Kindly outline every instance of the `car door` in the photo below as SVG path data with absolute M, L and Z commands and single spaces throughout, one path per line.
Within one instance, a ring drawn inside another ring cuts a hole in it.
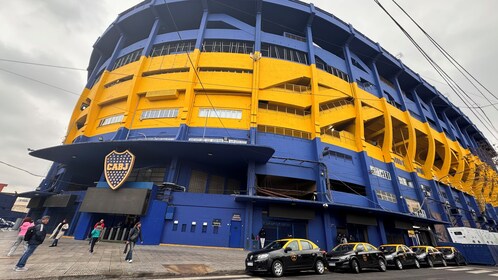
M 300 254 L 301 264 L 303 268 L 311 268 L 314 266 L 314 262 L 316 257 L 317 251 L 316 249 L 313 249 L 313 245 L 309 242 L 305 240 L 300 240 L 301 247 Z
M 371 258 L 369 257 L 369 253 L 367 252 L 365 247 L 363 243 L 359 243 L 358 245 L 357 243 L 355 250 L 357 258 L 361 268 L 367 267 L 371 267 Z
M 300 254 L 299 245 L 297 240 L 292 240 L 285 246 L 283 255 L 282 260 L 283 258 L 284 268 L 287 270 L 292 270 L 297 269 L 301 266 L 301 261 L 299 255 Z
M 376 249 L 373 245 L 366 243 L 364 245 L 367 251 L 367 252 L 369 267 L 377 268 L 379 264 L 379 261 L 380 253 L 377 248 Z
M 416 258 L 416 254 L 408 247 L 404 245 L 402 246 L 401 246 L 405 253 L 406 258 L 408 266 L 409 265 L 414 265 L 415 263 Z

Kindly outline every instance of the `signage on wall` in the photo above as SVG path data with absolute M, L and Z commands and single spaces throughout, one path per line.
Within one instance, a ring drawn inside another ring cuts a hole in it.
M 212 226 L 218 227 L 216 226 L 221 226 L 221 219 L 213 219 L 212 224 Z
M 105 157 L 104 164 L 104 173 L 106 180 L 110 187 L 114 190 L 118 189 L 126 180 L 130 174 L 133 168 L 135 157 L 131 152 L 127 150 L 120 153 L 114 150 Z
M 241 221 L 241 217 L 240 214 L 234 213 L 232 216 L 232 221 Z

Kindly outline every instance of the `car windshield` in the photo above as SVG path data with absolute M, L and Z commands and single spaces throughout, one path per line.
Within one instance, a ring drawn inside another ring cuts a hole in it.
M 395 252 L 396 250 L 396 246 L 383 246 L 379 247 L 380 250 L 385 253 L 390 254 Z
M 416 253 L 417 254 L 425 253 L 425 248 L 421 247 L 411 247 L 412 251 Z
M 444 254 L 447 255 L 452 253 L 452 250 L 449 248 L 440 248 L 439 251 L 440 251 Z
M 266 249 L 277 250 L 282 248 L 288 241 L 286 240 L 277 240 L 272 242 L 263 248 Z
M 337 246 L 331 251 L 336 252 L 345 252 L 352 251 L 354 248 L 355 244 L 342 244 Z

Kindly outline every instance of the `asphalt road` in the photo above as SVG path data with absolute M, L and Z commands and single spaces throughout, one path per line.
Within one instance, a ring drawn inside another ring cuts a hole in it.
M 307 280 L 314 279 L 318 280 L 331 279 L 338 280 L 342 279 L 346 280 L 388 279 L 401 279 L 406 280 L 413 279 L 436 280 L 440 279 L 463 280 L 477 279 L 475 280 L 498 279 L 498 267 L 482 266 L 476 266 L 470 265 L 458 267 L 452 266 L 431 268 L 411 269 L 407 269 L 400 271 L 391 269 L 384 273 L 373 270 L 367 270 L 363 271 L 359 274 L 355 274 L 348 272 L 326 272 L 322 275 L 317 275 L 312 272 L 291 273 L 287 274 L 280 278 L 274 278 L 267 275 L 258 275 L 254 276 L 240 275 L 231 275 L 188 278 L 169 278 L 167 279 L 184 280 L 236 280 L 259 279 L 270 279 L 274 280 L 279 279 L 285 280 L 290 279 L 303 279 Z

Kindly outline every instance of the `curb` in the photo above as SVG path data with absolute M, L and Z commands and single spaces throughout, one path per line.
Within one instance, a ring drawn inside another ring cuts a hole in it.
M 13 278 L 2 278 L 8 280 L 30 279 L 45 280 L 57 280 L 64 279 L 66 280 L 77 279 L 134 279 L 147 277 L 148 278 L 172 278 L 191 277 L 214 276 L 237 274 L 245 274 L 245 270 L 223 270 L 221 271 L 216 271 L 208 273 L 202 274 L 185 273 L 177 274 L 169 272 L 159 272 L 161 273 L 153 272 L 142 272 L 127 274 L 105 274 L 97 275 L 93 274 L 79 275 L 66 275 L 58 276 L 42 277 L 36 276 L 25 278 L 21 278 L 17 277 Z M 23 272 L 19 272 L 20 275 Z

